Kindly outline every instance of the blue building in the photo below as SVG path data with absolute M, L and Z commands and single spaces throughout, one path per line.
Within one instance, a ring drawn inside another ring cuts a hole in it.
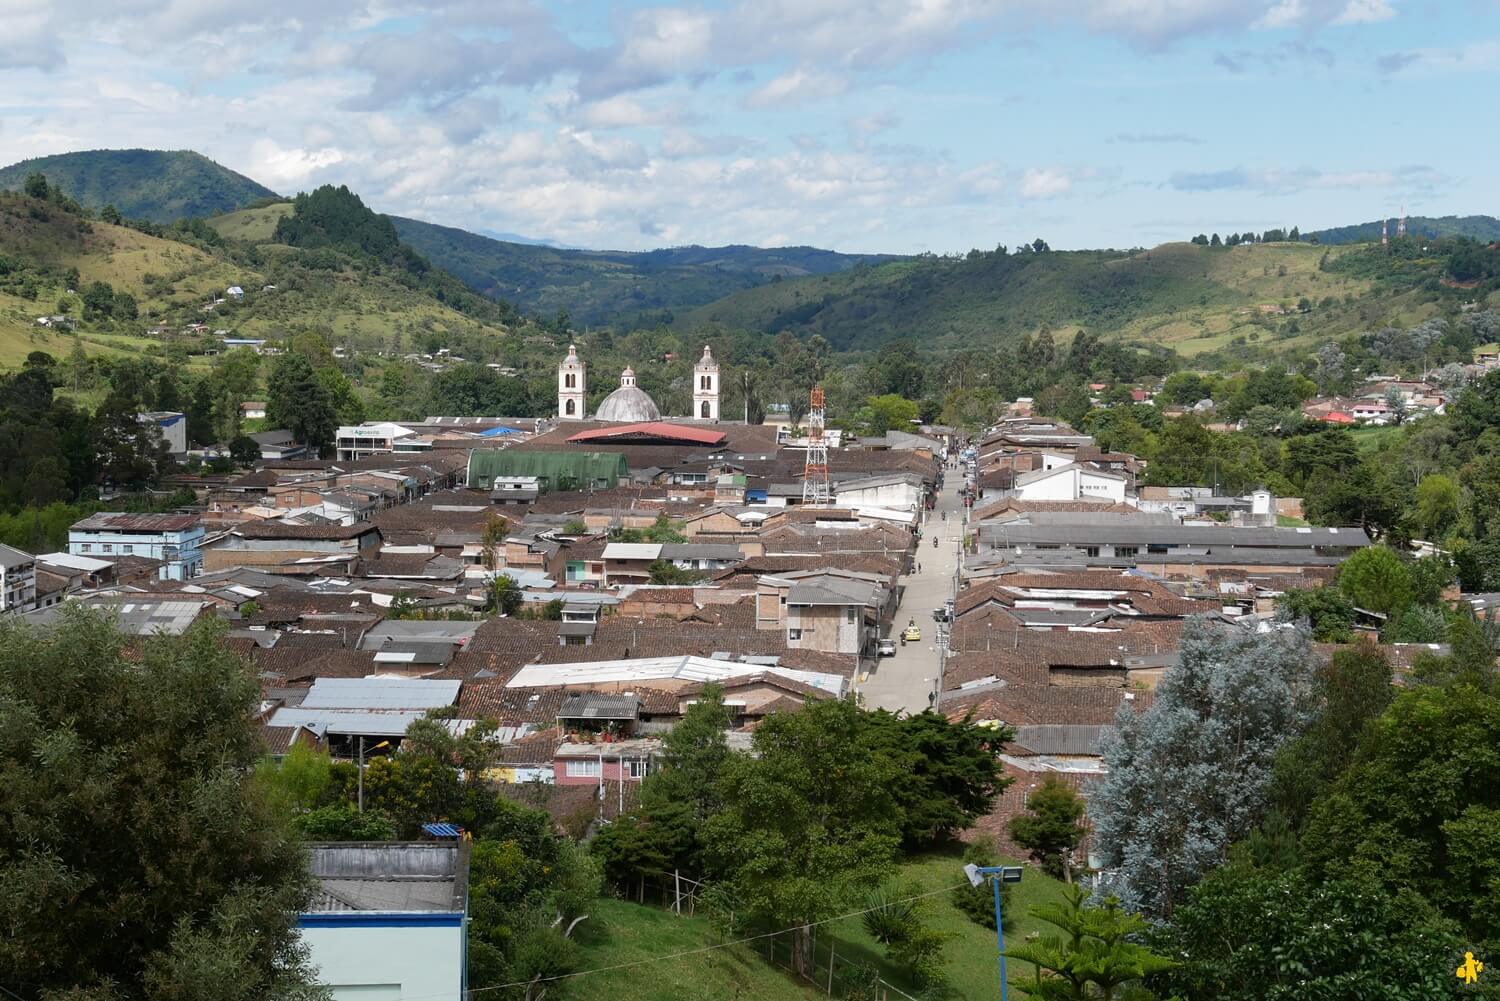
M 69 554 L 107 560 L 128 555 L 139 556 L 162 561 L 159 577 L 168 580 L 186 580 L 198 574 L 202 566 L 202 548 L 205 532 L 198 516 L 175 514 L 139 514 L 100 512 L 70 526 L 68 548 Z

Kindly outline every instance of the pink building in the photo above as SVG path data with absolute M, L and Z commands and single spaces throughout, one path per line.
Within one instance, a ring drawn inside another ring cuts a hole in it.
M 554 756 L 554 780 L 556 785 L 601 785 L 606 782 L 640 782 L 655 767 L 654 759 L 661 749 L 661 740 L 654 738 L 633 738 L 631 739 L 585 743 L 565 742 L 559 745 Z

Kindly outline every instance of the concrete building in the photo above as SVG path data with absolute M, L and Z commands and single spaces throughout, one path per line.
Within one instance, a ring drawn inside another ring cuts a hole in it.
M 307 866 L 318 884 L 309 909 L 298 916 L 299 929 L 320 983 L 329 988 L 335 1001 L 461 1001 L 465 994 L 469 842 L 456 840 L 434 842 L 309 844 Z
M 1075 463 L 1067 462 L 1020 475 L 1015 478 L 1013 494 L 1025 501 L 1067 501 L 1090 499 L 1113 502 L 1124 502 L 1126 495 L 1127 478 L 1121 475 L 1099 471 Z
M 27 612 L 36 606 L 36 558 L 32 555 L 0 543 L 0 612 Z
M 78 522 L 69 528 L 68 552 L 73 555 L 107 559 L 128 555 L 141 556 L 162 561 L 158 577 L 165 580 L 185 580 L 197 575 L 202 569 L 202 546 L 205 534 L 204 528 L 197 515 L 163 514 L 137 514 L 100 512 Z
M 379 454 L 396 451 L 399 442 L 403 439 L 417 437 L 415 432 L 401 425 L 389 422 L 376 422 L 353 426 L 342 426 L 337 429 L 336 436 L 337 457 L 342 460 L 356 460 Z

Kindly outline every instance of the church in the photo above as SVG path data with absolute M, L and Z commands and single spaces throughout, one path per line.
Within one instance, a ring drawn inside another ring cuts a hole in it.
M 628 366 L 621 374 L 619 387 L 602 402 L 592 419 L 601 422 L 642 423 L 659 421 L 662 416 L 656 402 L 637 385 L 634 369 Z M 569 344 L 567 356 L 558 365 L 558 418 L 565 420 L 587 420 L 587 379 L 586 364 L 578 356 L 576 345 Z M 702 357 L 694 366 L 692 419 L 717 422 L 720 418 L 720 368 L 706 344 Z

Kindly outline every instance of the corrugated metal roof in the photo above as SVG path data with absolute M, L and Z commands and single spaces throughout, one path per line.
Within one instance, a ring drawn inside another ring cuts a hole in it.
M 602 557 L 607 560 L 613 559 L 626 560 L 654 560 L 660 557 L 663 548 L 662 544 L 646 543 L 610 543 L 605 546 Z
M 195 515 L 165 514 L 136 514 L 113 512 L 99 512 L 71 525 L 70 531 L 176 532 L 202 526 L 199 517 Z
M 671 440 L 700 445 L 717 445 L 723 443 L 727 437 L 723 432 L 707 428 L 703 428 L 658 421 L 648 421 L 582 431 L 568 437 L 567 442 L 608 441 L 615 438 L 646 437 Z
M 425 711 L 386 711 L 380 712 L 332 709 L 307 709 L 300 706 L 278 708 L 268 722 L 270 726 L 284 727 L 303 726 L 320 737 L 327 734 L 397 737 L 403 736 L 409 726 L 426 715 Z M 334 680 L 367 680 L 363 679 L 319 679 L 319 681 Z
M 722 681 L 750 674 L 770 673 L 800 681 L 820 690 L 842 695 L 847 683 L 842 675 L 732 662 L 694 656 L 667 657 L 557 664 L 535 664 L 520 668 L 505 685 L 509 688 L 542 688 L 563 686 L 642 682 L 652 679 L 670 679 L 695 682 Z
M 456 701 L 461 684 L 459 680 L 342 678 L 318 678 L 300 707 L 306 709 L 424 710 L 452 704 Z

